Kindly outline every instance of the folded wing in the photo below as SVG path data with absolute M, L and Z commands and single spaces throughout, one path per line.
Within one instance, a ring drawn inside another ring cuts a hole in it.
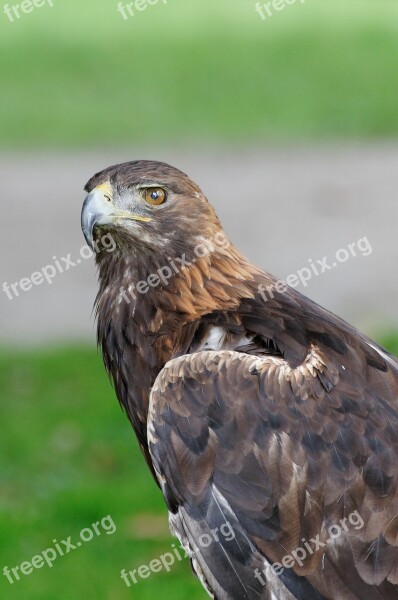
M 149 446 L 156 473 L 168 505 L 172 529 L 190 552 L 194 569 L 209 592 L 219 599 L 381 600 L 398 599 L 398 493 L 397 488 L 398 412 L 388 396 L 393 393 L 387 375 L 361 363 L 361 353 L 349 357 L 351 368 L 347 368 L 313 345 L 304 362 L 294 369 L 280 356 L 255 356 L 232 351 L 200 352 L 180 357 L 169 362 L 160 373 L 152 390 L 148 423 Z

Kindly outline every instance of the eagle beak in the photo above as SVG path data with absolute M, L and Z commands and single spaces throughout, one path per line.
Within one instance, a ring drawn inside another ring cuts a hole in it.
M 151 220 L 150 218 L 132 214 L 129 212 L 116 209 L 112 202 L 113 193 L 110 185 L 106 183 L 98 186 L 91 191 L 87 196 L 83 204 L 81 216 L 81 227 L 88 246 L 93 250 L 94 248 L 93 240 L 94 228 L 100 225 L 105 225 L 117 222 L 118 219 L 129 219 L 139 221 L 147 222 Z

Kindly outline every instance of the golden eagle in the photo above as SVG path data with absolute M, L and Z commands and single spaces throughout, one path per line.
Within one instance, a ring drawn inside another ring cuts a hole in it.
M 388 352 L 334 315 L 249 262 L 227 239 L 214 210 L 200 189 L 186 174 L 164 163 L 141 160 L 109 167 L 91 178 L 85 188 L 88 193 L 82 209 L 82 228 L 88 244 L 98 250 L 99 288 L 97 299 L 98 337 L 107 370 L 139 440 L 140 447 L 168 505 L 170 528 L 190 554 L 193 569 L 211 596 L 218 599 L 311 600 L 398 600 L 398 363 Z M 103 235 L 113 236 L 114 251 L 100 249 Z M 234 537 L 217 535 L 227 524 Z

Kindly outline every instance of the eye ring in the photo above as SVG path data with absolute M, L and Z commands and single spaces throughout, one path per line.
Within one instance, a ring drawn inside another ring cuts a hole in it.
M 162 204 L 166 201 L 167 197 L 166 191 L 161 188 L 147 188 L 144 192 L 144 197 L 145 201 L 154 206 L 157 206 Z

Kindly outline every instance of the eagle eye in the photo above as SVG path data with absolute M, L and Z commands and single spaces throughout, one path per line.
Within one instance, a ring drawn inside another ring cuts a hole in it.
M 161 188 L 148 188 L 147 190 L 146 188 L 144 195 L 146 202 L 147 202 L 152 205 L 158 205 L 163 204 L 166 200 L 167 196 L 165 191 Z

